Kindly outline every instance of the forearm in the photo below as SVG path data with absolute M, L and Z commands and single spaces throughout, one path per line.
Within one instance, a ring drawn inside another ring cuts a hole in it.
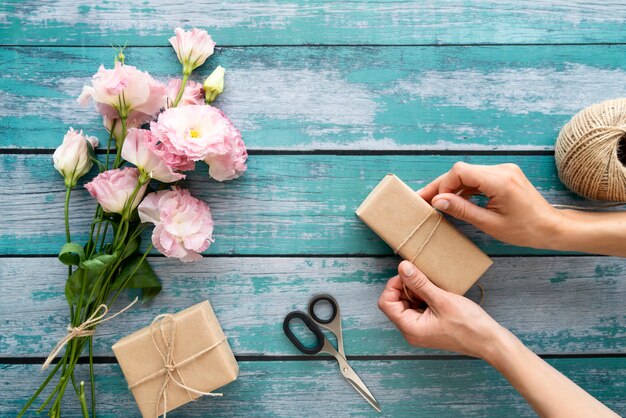
M 527 401 L 540 417 L 618 417 L 615 413 L 590 395 L 527 348 L 512 334 L 503 328 L 488 352 L 485 356 L 485 360 L 498 370 Z
M 555 231 L 550 240 L 550 248 L 558 250 L 571 251 L 626 257 L 626 212 L 587 212 L 571 210 L 562 210 L 560 218 L 555 224 Z

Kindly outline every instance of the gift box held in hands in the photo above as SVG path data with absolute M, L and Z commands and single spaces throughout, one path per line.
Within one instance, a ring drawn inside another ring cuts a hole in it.
M 202 395 L 220 396 L 211 392 L 237 379 L 239 367 L 218 321 L 208 300 L 173 315 L 159 315 L 151 325 L 123 338 L 113 345 L 113 350 L 143 417 L 157 417 L 193 400 Z
M 357 216 L 364 222 L 396 252 L 403 258 L 412 262 L 434 283 L 442 289 L 462 295 L 476 282 L 492 263 L 490 258 L 446 220 L 414 191 L 393 174 L 388 174 L 372 191 L 356 211 Z

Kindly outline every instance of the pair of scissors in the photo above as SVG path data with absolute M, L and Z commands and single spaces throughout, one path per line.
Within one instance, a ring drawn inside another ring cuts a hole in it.
M 321 294 L 313 297 L 309 302 L 308 307 L 308 314 L 301 311 L 295 311 L 288 313 L 284 320 L 283 327 L 284 332 L 291 342 L 303 353 L 309 355 L 314 355 L 324 352 L 333 355 L 338 363 L 343 376 L 356 390 L 376 411 L 381 412 L 381 408 L 374 397 L 346 360 L 343 344 L 343 339 L 341 323 L 341 315 L 338 304 L 334 298 L 327 294 Z M 291 322 L 297 319 L 302 320 L 308 329 L 313 333 L 316 338 L 316 344 L 312 347 L 308 347 L 303 344 L 293 332 L 290 327 Z M 315 311 L 315 305 L 320 302 L 328 302 L 332 310 L 330 317 L 326 319 L 319 318 Z M 323 328 L 333 333 L 336 337 L 338 348 L 336 349 L 333 345 L 325 336 L 320 328 Z

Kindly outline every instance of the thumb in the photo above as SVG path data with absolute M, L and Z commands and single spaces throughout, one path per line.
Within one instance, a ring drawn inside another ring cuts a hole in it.
M 450 193 L 442 193 L 433 197 L 432 202 L 433 207 L 456 218 L 469 223 L 483 230 L 483 226 L 493 222 L 495 214 L 489 210 L 479 206 L 456 194 Z
M 435 285 L 418 269 L 413 264 L 408 261 L 402 261 L 398 267 L 399 274 L 405 286 L 418 296 L 432 308 L 436 309 L 437 305 L 440 304 L 446 292 Z

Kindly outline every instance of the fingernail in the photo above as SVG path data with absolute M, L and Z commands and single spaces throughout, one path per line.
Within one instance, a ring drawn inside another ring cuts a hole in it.
M 437 209 L 445 211 L 446 210 L 449 208 L 449 201 L 445 199 L 440 199 L 433 202 L 433 206 Z
M 413 265 L 411 263 L 407 262 L 405 263 L 403 263 L 401 268 L 402 272 L 402 274 L 406 277 L 412 277 L 415 273 L 415 269 Z
M 425 189 L 423 188 L 420 189 L 416 191 L 417 194 L 421 194 L 421 192 Z

